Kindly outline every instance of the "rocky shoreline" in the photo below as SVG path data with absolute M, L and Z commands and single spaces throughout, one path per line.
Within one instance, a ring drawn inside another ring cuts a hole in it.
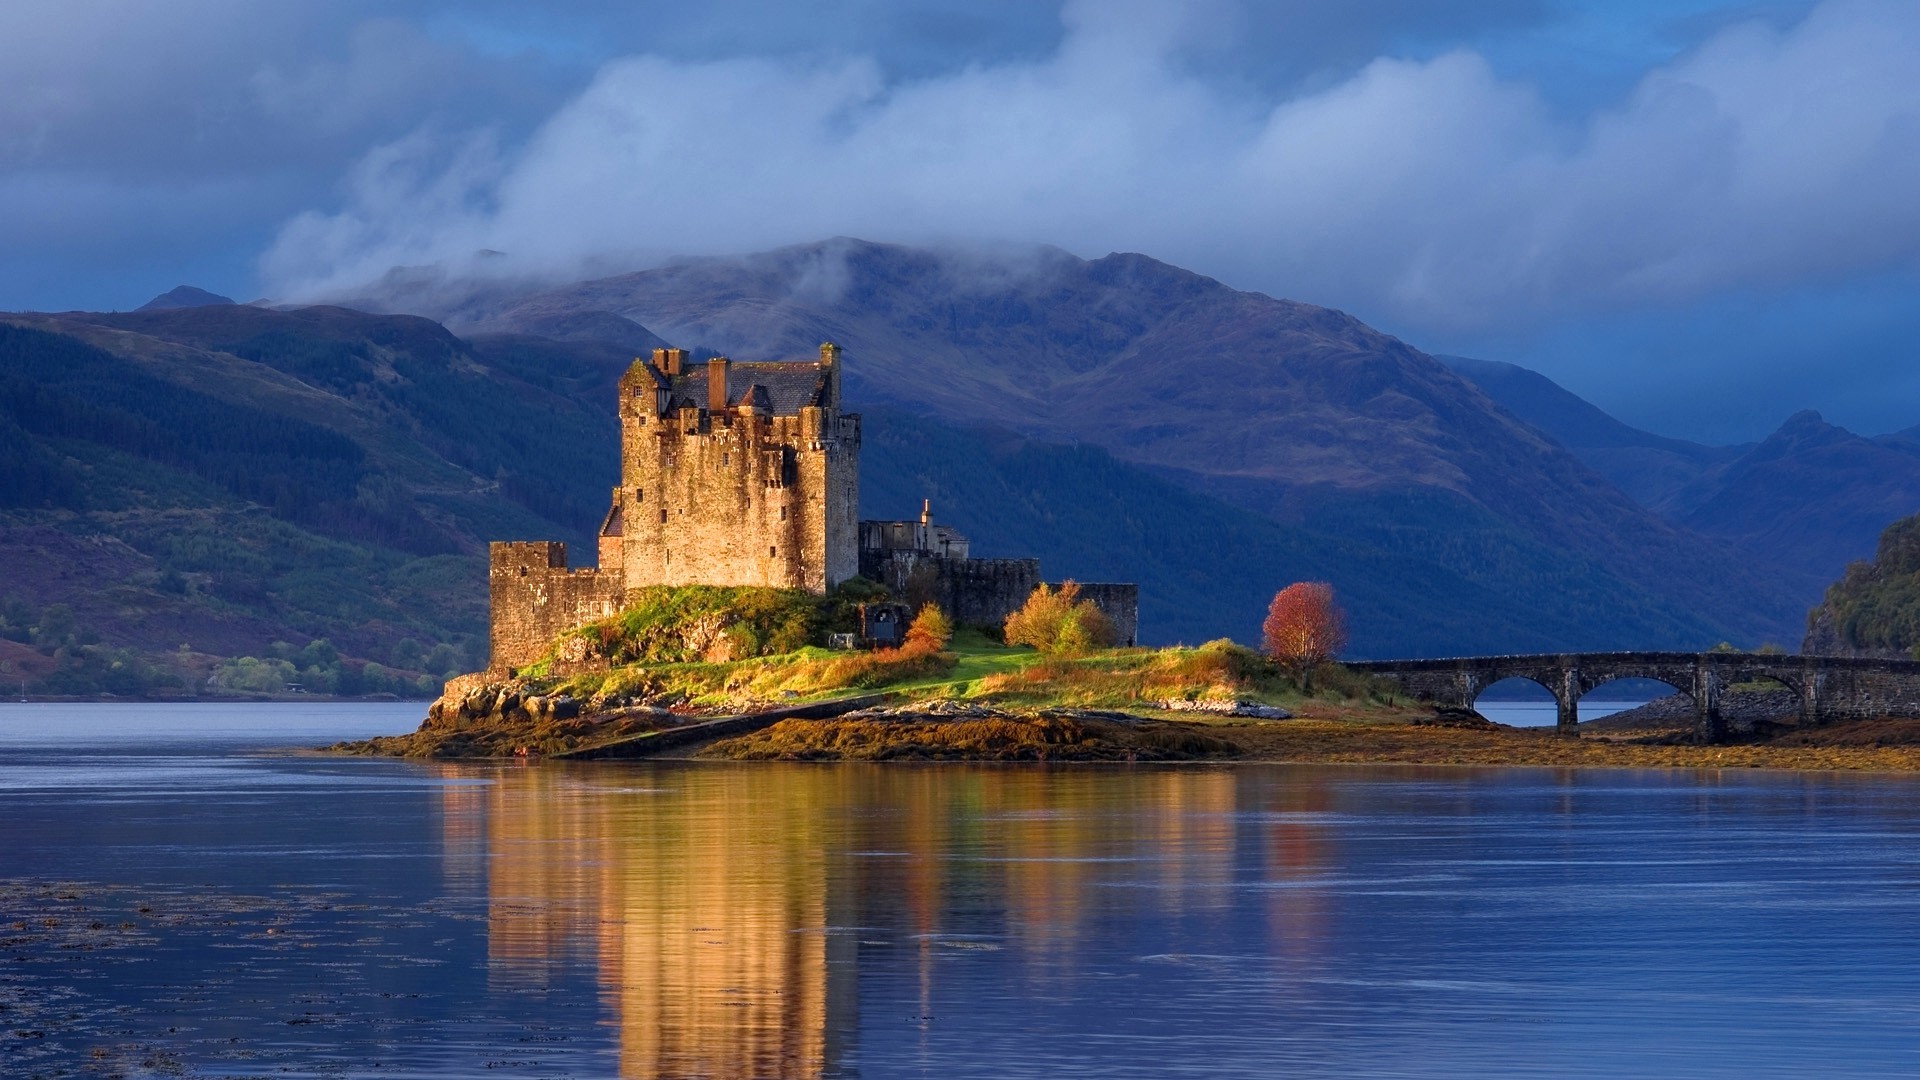
M 1724 702 L 1737 734 L 1730 744 L 1702 746 L 1691 744 L 1692 704 L 1678 695 L 1581 726 L 1581 738 L 1566 738 L 1547 728 L 1507 728 L 1468 710 L 1404 707 L 1363 710 L 1312 702 L 1291 718 L 1235 715 L 1230 705 L 1171 711 L 1156 700 L 1128 709 L 1005 706 L 942 699 L 890 700 L 883 694 L 808 703 L 743 702 L 741 711 L 718 717 L 641 700 L 581 700 L 538 692 L 531 683 L 468 678 L 434 704 L 421 728 L 411 734 L 337 745 L 335 752 L 444 759 L 677 757 L 752 761 L 1235 762 L 1657 768 L 1748 768 L 1920 771 L 1920 721 L 1866 721 L 1802 731 L 1791 724 L 1795 702 L 1784 692 L 1731 693 Z

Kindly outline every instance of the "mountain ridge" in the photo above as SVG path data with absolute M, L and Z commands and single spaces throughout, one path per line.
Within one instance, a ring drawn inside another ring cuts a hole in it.
M 979 259 L 842 239 L 735 259 L 694 259 L 465 309 L 474 329 L 510 330 L 527 319 L 606 311 L 654 328 L 664 336 L 740 355 L 800 355 L 826 337 L 868 360 L 848 371 L 848 395 L 962 424 L 998 424 L 1040 440 L 1097 444 L 1130 463 L 1187 477 L 1244 508 L 1297 524 L 1302 503 L 1394 500 L 1409 490 L 1448 493 L 1466 515 L 1490 514 L 1544 545 L 1574 553 L 1635 587 L 1688 604 L 1712 622 L 1768 638 L 1796 632 L 1806 601 L 1774 586 L 1764 575 L 1644 509 L 1549 438 L 1514 416 L 1445 364 L 1341 312 L 1244 291 L 1135 253 L 1088 260 L 1046 249 L 1010 266 L 983 268 Z M 1421 525 L 1431 550 L 1451 545 L 1442 511 Z

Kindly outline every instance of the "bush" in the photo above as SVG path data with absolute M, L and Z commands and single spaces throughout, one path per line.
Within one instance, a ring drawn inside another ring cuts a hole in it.
M 937 604 L 929 603 L 923 606 L 907 630 L 902 651 L 918 654 L 937 653 L 945 649 L 951 640 L 953 632 L 951 620 Z
M 641 663 L 680 663 L 704 660 L 727 660 L 791 653 L 821 638 L 827 620 L 824 601 L 800 590 L 757 587 L 655 586 L 637 590 L 629 607 L 616 616 L 570 631 L 561 641 L 563 655 L 569 638 L 583 641 L 580 655 L 614 664 Z
M 1005 641 L 1011 645 L 1028 645 L 1050 655 L 1080 655 L 1098 648 L 1110 647 L 1117 638 L 1110 620 L 1092 601 L 1079 599 L 1080 588 L 1076 582 L 1066 581 L 1057 590 L 1043 583 L 1039 585 L 1020 610 L 1007 618 L 1005 625 Z

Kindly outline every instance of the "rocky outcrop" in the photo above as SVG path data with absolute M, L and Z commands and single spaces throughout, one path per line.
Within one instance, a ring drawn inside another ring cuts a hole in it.
M 1224 699 L 1170 699 L 1157 702 L 1157 707 L 1168 711 L 1181 712 L 1198 712 L 1221 715 L 1277 720 L 1292 719 L 1294 714 L 1284 709 L 1252 701 Z
M 474 673 L 448 681 L 441 697 L 429 706 L 424 731 L 461 731 L 482 727 L 570 720 L 580 715 L 582 703 L 566 694 L 547 695 L 535 692 L 525 680 L 494 680 L 486 673 Z

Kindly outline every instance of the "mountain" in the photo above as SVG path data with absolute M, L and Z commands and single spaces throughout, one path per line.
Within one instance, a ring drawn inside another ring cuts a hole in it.
M 1738 458 L 1713 467 L 1667 499 L 1660 508 L 1674 520 L 1702 534 L 1719 537 L 1780 564 L 1826 581 L 1838 576 L 1851 561 L 1869 557 L 1883 528 L 1920 508 L 1920 444 L 1899 436 L 1866 438 L 1825 422 L 1817 412 L 1805 411 L 1793 416 L 1768 438 Z
M 1449 366 L 1338 312 L 1241 291 L 1135 254 L 1087 260 L 1043 250 L 1015 261 L 840 241 L 737 259 L 686 260 L 656 270 L 541 290 L 434 288 L 433 318 L 332 307 L 193 306 L 128 313 L 0 316 L 0 621 L 0 677 L 60 664 L 108 679 L 120 650 L 152 669 L 216 678 L 246 654 L 319 671 L 365 671 L 369 662 L 421 681 L 477 662 L 484 651 L 484 544 L 491 539 L 565 538 L 585 557 L 618 464 L 614 382 L 635 354 L 665 342 L 748 357 L 810 356 L 825 338 L 845 346 L 848 402 L 868 414 L 862 513 L 909 517 L 926 497 L 986 555 L 1039 555 L 1050 577 L 1139 581 L 1147 640 L 1253 639 L 1268 597 L 1291 580 L 1331 580 L 1349 606 L 1357 656 L 1699 645 L 1798 636 L 1806 601 L 1787 574 L 1656 516 Z
M 462 341 L 426 319 L 317 308 L 281 312 L 245 306 L 204 306 L 135 313 L 4 317 L 0 329 L 0 637 L 33 644 L 71 679 L 42 689 L 87 692 L 105 688 L 85 670 L 153 669 L 153 685 L 197 685 L 223 657 L 291 655 L 319 637 L 345 656 L 356 680 L 368 660 L 424 679 L 478 666 L 485 654 L 484 543 L 499 537 L 586 538 L 617 470 L 609 448 L 610 373 L 629 361 L 623 351 L 603 346 L 516 340 Z
M 1612 609 L 1600 620 L 1570 604 L 1541 603 L 1542 595 L 1556 590 L 1596 597 L 1606 586 L 1589 567 L 1565 567 L 1549 581 L 1514 580 L 1506 587 L 1490 586 L 1426 556 L 1358 538 L 1339 521 L 1289 525 L 1211 497 L 1089 445 L 1065 446 L 1038 442 L 1001 429 L 963 429 L 883 407 L 866 411 L 861 502 L 864 516 L 901 518 L 930 498 L 937 516 L 971 537 L 977 557 L 1038 556 L 1049 577 L 1139 582 L 1143 640 L 1198 642 L 1223 635 L 1256 642 L 1267 605 L 1278 586 L 1297 580 L 1336 580 L 1351 617 L 1354 656 L 1399 656 L 1433 652 L 1494 653 L 1511 650 L 1605 647 L 1622 622 L 1650 635 L 1680 636 L 1697 632 L 1697 623 L 1656 608 Z
M 141 312 L 220 305 L 231 305 L 235 303 L 232 299 L 190 285 L 181 285 L 156 297 L 136 310 Z
M 0 332 L 0 555 L 11 571 L 0 585 L 15 630 L 66 619 L 75 633 L 166 665 L 183 643 L 194 656 L 267 655 L 273 642 L 325 638 L 352 659 L 418 668 L 418 645 L 452 644 L 442 663 L 478 665 L 483 647 L 485 541 L 555 536 L 586 547 L 618 458 L 613 382 L 630 361 L 626 350 L 505 333 L 458 339 L 428 320 L 320 307 L 285 311 L 241 307 L 14 318 Z M 1239 509 L 1090 446 L 1043 443 L 999 429 L 971 429 L 884 407 L 868 410 L 862 508 L 868 516 L 902 516 L 931 496 L 941 516 L 974 536 L 982 555 L 1039 555 L 1051 576 L 1140 581 L 1147 635 L 1153 641 L 1253 638 L 1270 592 L 1292 579 L 1337 578 L 1355 618 L 1356 648 L 1380 656 L 1449 647 L 1480 652 L 1536 642 L 1602 643 L 1607 623 L 1536 602 L 1528 588 L 1491 588 L 1417 555 Z M 1633 616 L 1663 634 L 1691 633 L 1692 623 L 1643 611 Z M 1554 581 L 1557 589 L 1601 588 L 1574 569 Z
M 1650 509 L 1685 529 L 1731 543 L 1812 603 L 1849 562 L 1870 555 L 1883 528 L 1920 506 L 1920 429 L 1875 438 L 1863 437 L 1827 423 L 1815 412 L 1799 412 L 1761 443 L 1734 447 L 1710 447 L 1651 434 L 1625 425 L 1539 374 L 1510 364 L 1447 356 L 1446 361 L 1504 407 L 1547 434 Z
M 1677 491 L 1698 479 L 1708 469 L 1738 457 L 1745 447 L 1712 447 L 1653 434 L 1625 424 L 1541 374 L 1513 364 L 1455 356 L 1439 356 L 1444 363 L 1483 390 L 1493 400 L 1524 421 L 1548 435 L 1643 506 L 1657 509 Z
M 944 253 L 842 239 L 739 258 L 687 259 L 650 270 L 514 296 L 495 291 L 430 312 L 472 330 L 520 331 L 560 316 L 615 315 L 681 343 L 746 356 L 803 355 L 828 338 L 848 349 L 848 397 L 964 426 L 996 426 L 1037 442 L 1098 445 L 1117 459 L 1286 525 L 1336 532 L 1345 542 L 1424 559 L 1491 591 L 1519 589 L 1564 620 L 1585 619 L 1594 636 L 1621 646 L 1683 645 L 1797 635 L 1805 600 L 1730 552 L 1657 517 L 1446 365 L 1337 311 L 1246 292 L 1134 253 L 1086 261 L 1048 248 L 1011 256 Z M 1515 634 L 1514 647 L 1552 647 L 1552 639 Z M 1450 643 L 1436 638 L 1423 649 L 1449 651 Z

